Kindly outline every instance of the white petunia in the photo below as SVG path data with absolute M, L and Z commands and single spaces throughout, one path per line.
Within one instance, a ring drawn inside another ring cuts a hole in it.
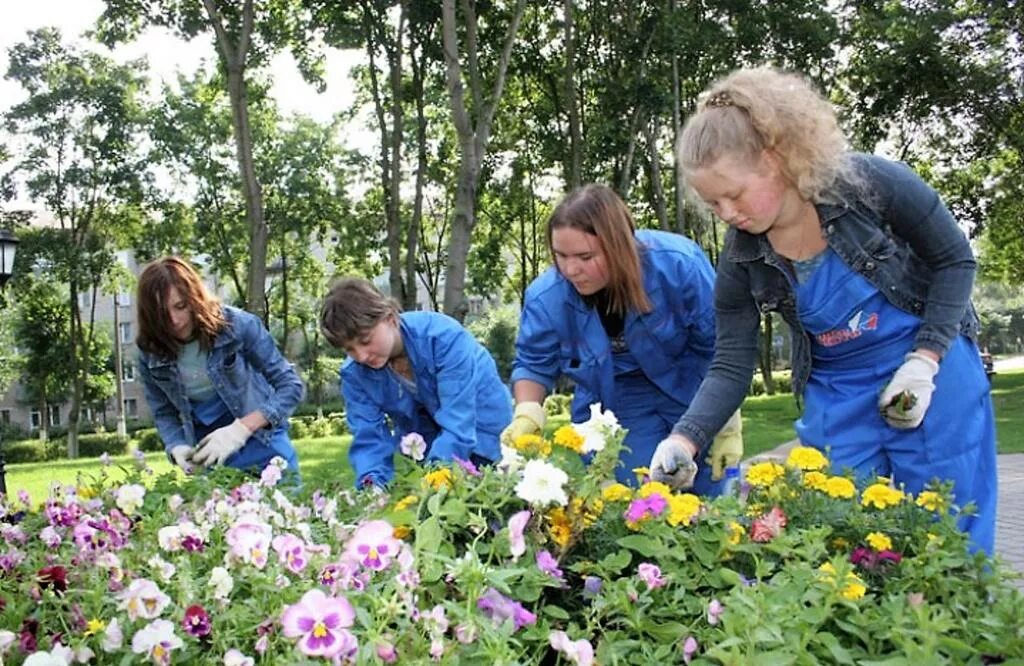
M 604 449 L 607 437 L 613 436 L 620 431 L 621 427 L 612 410 L 601 411 L 601 403 L 595 403 L 590 406 L 591 418 L 582 424 L 573 424 L 573 428 L 584 438 L 582 453 L 591 453 L 600 451 Z
M 543 460 L 534 459 L 527 462 L 523 470 L 522 479 L 515 485 L 515 491 L 518 497 L 531 504 L 544 506 L 553 503 L 563 506 L 567 505 L 568 499 L 563 486 L 568 482 L 568 475 L 561 469 Z

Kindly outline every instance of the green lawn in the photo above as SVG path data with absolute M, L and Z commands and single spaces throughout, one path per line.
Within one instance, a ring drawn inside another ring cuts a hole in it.
M 748 397 L 743 406 L 745 455 L 752 456 L 793 439 L 795 435 L 792 424 L 798 414 L 792 394 Z M 345 436 L 296 440 L 304 483 L 316 487 L 343 487 L 352 485 L 352 474 L 346 455 L 350 437 Z M 996 415 L 1000 453 L 1024 453 L 1024 370 L 1000 373 L 994 376 L 992 390 Z M 102 464 L 96 459 L 8 465 L 7 469 L 7 484 L 12 493 L 22 489 L 27 490 L 34 501 L 38 502 L 47 496 L 50 484 L 55 481 L 65 484 L 75 483 L 78 473 L 95 474 Z M 151 453 L 146 456 L 147 463 L 158 475 L 172 469 L 163 453 Z M 133 456 L 115 457 L 111 475 L 115 478 L 123 477 L 120 467 L 131 467 L 134 463 Z M 567 422 L 567 417 L 553 417 L 548 424 L 549 433 Z

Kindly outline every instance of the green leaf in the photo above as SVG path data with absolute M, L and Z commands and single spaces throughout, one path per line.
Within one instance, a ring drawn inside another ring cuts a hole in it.
M 559 606 L 551 605 L 544 606 L 542 611 L 544 615 L 555 619 L 564 620 L 570 620 L 570 614 Z
M 649 623 L 644 625 L 644 631 L 660 642 L 665 643 L 671 643 L 683 639 L 688 633 L 687 627 L 678 622 L 667 622 L 665 623 Z
M 646 535 L 637 534 L 623 537 L 616 542 L 619 546 L 633 550 L 646 557 L 654 557 L 662 553 L 664 549 L 658 540 Z

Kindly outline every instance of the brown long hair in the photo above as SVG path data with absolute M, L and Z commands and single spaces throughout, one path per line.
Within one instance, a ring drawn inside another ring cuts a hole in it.
M 344 277 L 334 283 L 324 301 L 321 311 L 320 323 L 322 332 L 329 343 L 336 347 L 343 348 L 349 343 L 372 329 L 389 315 L 399 316 L 400 310 L 397 301 L 384 295 L 368 280 L 356 277 Z
M 175 287 L 186 302 L 194 317 L 195 333 L 202 349 L 209 351 L 215 338 L 227 325 L 220 301 L 207 289 L 198 273 L 192 265 L 177 256 L 167 256 L 147 264 L 139 277 L 137 292 L 137 309 L 138 331 L 136 343 L 140 350 L 167 360 L 175 360 L 183 344 L 171 335 L 172 326 L 167 310 L 166 298 L 171 287 Z
M 633 219 L 625 203 L 610 187 L 598 184 L 588 184 L 569 193 L 557 206 L 550 217 L 547 230 L 549 250 L 554 254 L 552 240 L 554 230 L 560 228 L 572 228 L 597 237 L 602 247 L 608 273 L 608 286 L 609 306 L 613 312 L 624 316 L 629 309 L 643 314 L 653 309 L 644 288 L 638 245 L 634 237 L 635 227 Z

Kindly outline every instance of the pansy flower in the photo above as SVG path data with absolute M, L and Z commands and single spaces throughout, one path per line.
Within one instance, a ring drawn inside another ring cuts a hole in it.
M 375 520 L 361 524 L 347 544 L 345 555 L 349 559 L 360 563 L 363 567 L 376 571 L 386 568 L 397 554 L 402 543 L 394 537 L 392 525 L 385 520 Z
M 344 597 L 328 596 L 317 588 L 306 592 L 298 602 L 285 608 L 280 617 L 284 635 L 290 638 L 298 638 L 298 648 L 304 655 L 331 658 L 354 654 L 357 647 L 356 638 L 345 628 L 352 626 L 356 614 L 350 603 Z

